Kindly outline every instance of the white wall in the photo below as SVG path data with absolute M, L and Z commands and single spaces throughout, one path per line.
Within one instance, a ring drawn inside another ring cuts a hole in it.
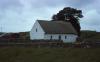
M 31 30 L 30 33 L 30 38 L 31 40 L 40 39 L 44 39 L 44 32 L 39 23 L 38 22 L 37 20 L 34 24 L 34 25 Z M 36 31 L 37 28 L 37 33 Z
M 61 41 L 62 39 L 65 43 L 68 42 L 75 42 L 77 37 L 79 36 L 73 34 L 46 34 L 44 37 L 44 39 L 51 39 L 51 35 L 52 37 L 52 39 L 58 40 L 59 39 L 59 35 L 61 36 Z M 65 38 L 66 35 L 66 40 Z

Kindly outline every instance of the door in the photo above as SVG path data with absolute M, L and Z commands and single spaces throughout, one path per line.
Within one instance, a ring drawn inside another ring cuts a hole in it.
M 61 40 L 61 36 L 59 34 L 59 40 Z

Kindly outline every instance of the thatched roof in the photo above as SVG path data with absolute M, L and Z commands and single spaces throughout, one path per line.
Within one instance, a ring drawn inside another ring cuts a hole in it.
M 60 21 L 50 21 L 38 20 L 39 23 L 47 35 L 48 34 L 77 34 L 77 33 L 74 28 L 70 22 Z

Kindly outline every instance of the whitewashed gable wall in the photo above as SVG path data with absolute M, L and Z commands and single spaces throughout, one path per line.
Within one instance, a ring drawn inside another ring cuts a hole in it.
M 34 24 L 34 25 L 31 30 L 30 33 L 30 38 L 31 40 L 40 39 L 44 39 L 44 32 L 42 28 L 38 22 L 37 20 Z

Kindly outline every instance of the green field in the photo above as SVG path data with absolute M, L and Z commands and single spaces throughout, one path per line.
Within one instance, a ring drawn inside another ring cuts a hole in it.
M 27 47 L 26 48 L 18 47 L 4 47 L 6 48 L 2 47 L 4 48 L 0 48 L 0 62 L 100 62 L 100 48 L 87 48 L 89 49 L 83 48 L 35 48 L 29 47 L 31 48 Z

